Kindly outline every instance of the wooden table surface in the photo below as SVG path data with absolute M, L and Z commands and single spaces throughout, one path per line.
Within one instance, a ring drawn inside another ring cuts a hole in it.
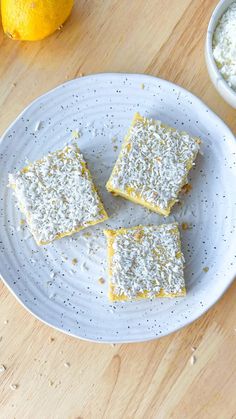
M 6 365 L 6 371 L 0 374 L 0 419 L 88 418 L 97 419 L 103 418 L 114 419 L 148 418 L 167 419 L 203 418 L 221 419 L 236 418 L 236 307 L 235 300 L 236 284 L 234 283 L 219 302 L 206 314 L 193 324 L 169 336 L 152 342 L 137 344 L 109 345 L 88 343 L 71 338 L 44 325 L 23 309 L 4 285 L 0 284 L 1 303 L 0 310 L 0 364 Z M 23 108 L 36 97 L 66 80 L 85 74 L 100 72 L 132 72 L 152 74 L 175 82 L 190 90 L 201 98 L 236 132 L 236 111 L 226 104 L 213 87 L 209 79 L 204 60 L 204 42 L 208 22 L 217 0 L 78 0 L 69 19 L 62 30 L 40 42 L 31 43 L 15 42 L 5 37 L 0 28 L 0 134 Z M 196 347 L 194 366 L 190 361 L 192 354 L 191 347 Z M 15 390 L 11 388 L 12 383 L 18 386 Z

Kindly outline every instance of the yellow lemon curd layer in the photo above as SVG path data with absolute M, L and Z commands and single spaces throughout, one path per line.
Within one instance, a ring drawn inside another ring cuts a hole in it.
M 124 293 L 118 295 L 115 290 L 115 285 L 111 281 L 113 274 L 113 259 L 115 252 L 113 246 L 116 237 L 120 235 L 124 235 L 131 230 L 135 231 L 136 229 L 140 237 L 136 240 L 138 241 L 142 240 L 142 230 L 145 226 L 135 226 L 137 227 L 125 228 L 121 228 L 117 230 L 104 230 L 104 233 L 107 238 L 107 247 L 108 269 L 108 274 L 110 279 L 108 286 L 108 297 L 110 301 L 129 301 L 132 299 Z M 178 292 L 172 293 L 167 293 L 163 288 L 153 296 L 156 298 L 168 297 L 166 298 L 184 297 L 186 294 L 186 289 L 184 285 Z M 175 234 L 178 246 L 178 253 L 177 257 L 182 257 L 181 248 L 181 244 L 177 225 L 172 229 L 174 236 Z M 136 294 L 135 300 L 141 299 L 145 299 L 149 298 L 149 290 L 145 290 L 144 292 Z M 162 227 L 161 225 L 157 227 Z
M 119 164 L 121 163 L 124 156 L 129 154 L 132 147 L 131 138 L 132 130 L 138 122 L 142 123 L 144 127 L 151 121 L 142 117 L 139 113 L 135 113 L 135 114 L 130 127 L 122 145 L 122 147 L 116 163 L 113 169 L 109 179 L 106 185 L 107 190 L 113 194 L 120 196 L 135 203 L 143 206 L 150 210 L 165 216 L 169 215 L 172 207 L 178 200 L 177 198 L 169 199 L 169 203 L 165 208 L 161 208 L 160 206 L 155 203 L 148 202 L 145 198 L 142 197 L 141 193 L 133 188 L 135 187 L 127 186 L 123 189 L 113 186 L 113 180 L 116 179 L 119 172 Z M 194 159 L 190 159 L 187 163 L 187 171 L 185 176 L 183 176 L 181 184 L 179 186 L 177 196 L 182 188 L 187 182 L 187 177 L 188 173 L 192 167 Z M 162 123 L 161 124 L 162 128 L 165 128 L 169 133 L 178 131 L 177 130 Z M 192 137 L 195 141 L 197 145 L 201 143 L 200 139 L 196 137 Z M 187 133 L 183 132 L 180 134 L 186 135 Z M 195 158 L 197 153 L 196 151 L 194 158 Z M 145 187 L 145 183 L 143 186 Z

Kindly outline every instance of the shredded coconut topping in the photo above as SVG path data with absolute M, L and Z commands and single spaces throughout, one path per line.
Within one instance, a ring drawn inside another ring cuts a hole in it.
M 103 207 L 95 188 L 83 157 L 76 144 L 73 144 L 66 147 L 62 150 L 51 153 L 14 174 L 9 176 L 9 182 L 11 187 L 13 187 L 21 209 L 25 214 L 32 233 L 38 243 L 47 243 L 66 234 L 71 234 L 80 228 L 85 227 L 91 223 L 97 221 L 102 221 L 107 218 Z
M 127 140 L 116 163 L 115 168 L 109 181 L 111 187 L 122 192 L 127 193 L 136 198 L 140 197 L 147 203 L 153 206 L 157 206 L 162 209 L 167 209 L 172 201 L 175 201 L 181 188 L 187 181 L 187 175 L 191 167 L 199 149 L 199 139 L 192 137 L 187 132 L 180 132 L 165 125 L 159 121 L 144 118 L 135 120 L 134 126 L 131 129 Z
M 236 91 L 236 1 L 234 1 L 220 19 L 213 36 L 213 55 L 220 72 L 231 88 Z
M 138 293 L 148 292 L 148 296 L 153 296 L 162 290 L 167 294 L 179 293 L 185 286 L 183 272 L 183 256 L 181 252 L 178 225 L 175 223 L 158 226 L 150 226 L 127 229 L 123 232 L 116 231 L 112 247 L 113 256 L 111 262 L 112 275 L 111 282 L 114 287 L 114 291 L 116 295 L 124 294 L 130 298 L 137 296 Z

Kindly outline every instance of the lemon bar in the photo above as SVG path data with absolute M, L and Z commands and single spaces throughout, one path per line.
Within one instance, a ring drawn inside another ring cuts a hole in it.
M 124 141 L 120 154 L 109 179 L 106 186 L 108 191 L 144 206 L 151 210 L 166 216 L 170 214 L 171 208 L 178 199 L 178 195 L 181 189 L 187 182 L 187 175 L 193 164 L 199 149 L 200 140 L 184 132 L 179 131 L 166 125 L 159 121 L 145 118 L 136 113 L 133 120 L 127 136 Z
M 177 223 L 173 223 L 156 226 L 139 226 L 131 228 L 123 228 L 116 230 L 105 230 L 104 233 L 107 237 L 108 245 L 108 263 L 109 285 L 108 298 L 113 301 L 123 301 L 137 299 L 143 299 L 153 297 L 176 297 L 186 295 L 183 268 L 184 259 L 181 250 L 180 236 Z
M 88 226 L 94 225 L 107 219 L 108 217 L 93 183 L 92 178 L 82 154 L 76 144 L 66 146 L 64 149 L 50 153 L 41 159 L 30 164 L 15 174 L 9 174 L 9 186 L 13 188 L 21 210 L 24 214 L 29 227 L 38 245 L 42 245 L 47 244 L 55 240 L 72 234 Z

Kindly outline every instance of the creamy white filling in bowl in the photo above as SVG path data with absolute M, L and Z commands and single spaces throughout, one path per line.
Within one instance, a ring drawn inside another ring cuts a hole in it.
M 235 17 L 236 5 L 236 0 L 221 0 L 214 10 L 209 23 L 207 32 L 205 50 L 206 63 L 211 80 L 222 97 L 232 106 L 236 109 L 236 29 Z

